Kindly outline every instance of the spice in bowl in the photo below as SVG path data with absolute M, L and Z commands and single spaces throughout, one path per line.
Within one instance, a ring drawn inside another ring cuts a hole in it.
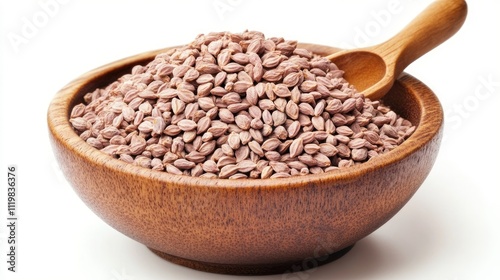
M 369 100 L 359 93 L 342 77 L 343 71 L 327 59 L 297 46 L 297 42 L 275 37 L 267 38 L 260 32 L 246 31 L 238 34 L 223 32 L 200 35 L 190 44 L 161 53 L 146 65 L 136 65 L 131 71 L 106 87 L 97 89 L 84 95 L 84 102 L 73 107 L 70 117 L 71 124 L 80 137 L 92 146 L 114 157 L 129 163 L 174 174 L 214 178 L 283 178 L 292 176 L 321 173 L 360 164 L 395 148 L 411 135 L 415 128 L 409 121 L 402 118 L 380 101 Z

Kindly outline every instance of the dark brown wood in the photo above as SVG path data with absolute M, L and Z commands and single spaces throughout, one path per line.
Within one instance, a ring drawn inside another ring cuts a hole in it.
M 434 93 L 421 82 L 406 73 L 401 76 L 385 98 L 387 103 L 418 126 L 414 134 L 395 150 L 361 165 L 333 172 L 282 179 L 246 180 L 209 179 L 173 175 L 132 165 L 111 157 L 87 144 L 72 129 L 68 120 L 72 106 L 81 100 L 86 92 L 110 83 L 120 75 L 130 70 L 133 65 L 148 63 L 160 50 L 145 53 L 109 64 L 85 74 L 70 83 L 57 93 L 48 109 L 48 129 L 53 150 L 63 172 L 77 194 L 98 216 L 115 229 L 143 244 L 167 259 L 197 269 L 222 273 L 241 274 L 276 273 L 271 268 L 283 269 L 283 264 L 301 263 L 312 258 L 326 260 L 349 247 L 381 226 L 400 210 L 418 189 L 430 171 L 437 155 L 442 134 L 443 114 L 440 103 Z M 313 51 L 323 54 L 338 51 L 333 48 L 308 44 L 302 44 Z

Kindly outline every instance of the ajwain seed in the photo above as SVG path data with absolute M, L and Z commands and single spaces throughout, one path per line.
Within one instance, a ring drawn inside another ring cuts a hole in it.
M 278 37 L 266 38 L 260 32 L 246 31 L 238 34 L 219 32 L 199 35 L 193 42 L 158 55 L 148 64 L 134 66 L 131 71 L 105 87 L 92 90 L 84 95 L 83 101 L 72 108 L 69 121 L 77 134 L 91 146 L 117 159 L 143 167 L 172 174 L 207 178 L 252 179 L 282 178 L 330 172 L 365 162 L 374 157 L 394 149 L 412 135 L 416 127 L 381 102 L 366 99 L 344 80 L 342 70 L 328 60 L 302 48 L 297 48 L 297 42 Z

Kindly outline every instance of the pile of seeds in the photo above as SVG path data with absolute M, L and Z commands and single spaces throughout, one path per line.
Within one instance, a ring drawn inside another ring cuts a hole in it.
M 200 35 L 190 44 L 158 55 L 147 65 L 133 67 L 132 71 L 106 87 L 86 94 L 83 103 L 76 105 L 71 112 L 70 121 L 77 133 L 90 145 L 114 157 L 129 163 L 170 173 L 211 178 L 277 178 L 325 172 L 365 162 L 378 155 L 390 151 L 411 135 L 416 127 L 379 102 L 366 99 L 342 78 L 343 72 L 328 60 L 297 46 L 297 42 L 276 38 L 267 38 L 260 32 L 246 31 L 239 34 L 225 32 Z

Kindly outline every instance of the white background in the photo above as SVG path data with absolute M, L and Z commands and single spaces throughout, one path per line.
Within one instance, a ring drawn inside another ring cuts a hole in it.
M 1 161 L 0 166 L 0 242 L 0 279 L 95 279 L 118 280 L 189 279 L 241 279 L 234 276 L 224 276 L 196 271 L 172 264 L 157 257 L 143 246 L 111 228 L 91 212 L 75 194 L 60 172 L 50 147 L 46 122 L 46 112 L 49 102 L 57 91 L 77 76 L 106 63 L 141 52 L 190 42 L 197 34 L 218 31 L 240 32 L 246 29 L 259 30 L 270 36 L 341 47 L 360 47 L 379 43 L 391 37 L 429 4 L 431 0 L 283 1 L 217 0 L 195 1 L 85 1 L 73 0 L 1 1 L 0 90 Z M 452 38 L 408 67 L 406 71 L 427 84 L 440 98 L 447 117 L 445 136 L 438 158 L 430 175 L 413 198 L 396 216 L 374 233 L 362 240 L 342 259 L 302 274 L 247 277 L 243 279 L 434 279 L 439 280 L 500 279 L 500 174 L 499 170 L 500 71 L 499 66 L 500 6 L 497 0 L 469 0 L 469 16 L 463 28 Z M 16 273 L 7 272 L 7 250 L 6 203 L 7 167 L 10 163 L 18 166 L 18 260 Z M 47 9 L 43 3 L 53 3 Z

